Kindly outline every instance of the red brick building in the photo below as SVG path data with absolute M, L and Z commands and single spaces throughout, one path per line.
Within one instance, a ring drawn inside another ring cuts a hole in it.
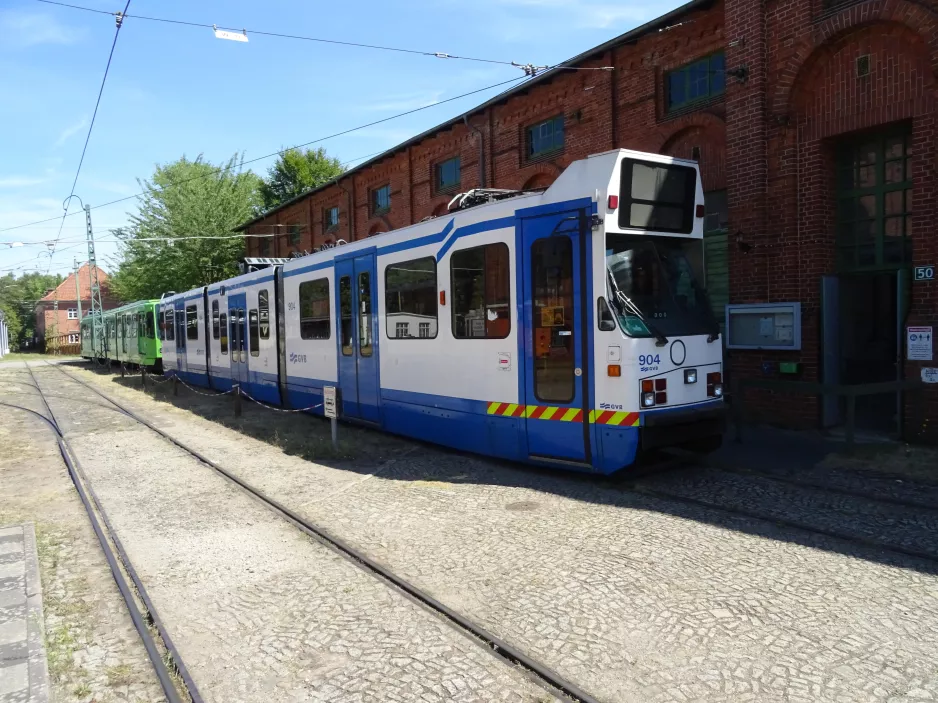
M 57 339 L 54 343 L 59 349 L 69 350 L 79 344 L 80 325 L 78 300 L 81 300 L 81 317 L 85 316 L 91 312 L 91 295 L 90 268 L 88 264 L 83 264 L 78 271 L 79 288 L 76 289 L 75 273 L 70 273 L 54 290 L 50 290 L 36 305 L 36 325 L 34 345 L 41 348 L 50 347 L 54 342 L 48 337 L 55 333 Z M 110 296 L 108 288 L 108 275 L 99 267 L 98 277 L 104 309 L 110 309 L 118 306 L 118 302 Z M 55 305 L 58 300 L 58 312 L 56 318 Z
M 898 364 L 904 377 L 913 378 L 933 362 L 904 361 L 904 326 L 938 324 L 938 282 L 906 282 L 913 265 L 938 263 L 936 224 L 936 72 L 938 68 L 938 0 L 697 0 L 574 58 L 572 66 L 614 68 L 610 71 L 550 71 L 349 171 L 338 181 L 285 204 L 242 227 L 250 233 L 279 235 L 271 240 L 248 240 L 252 256 L 282 256 L 341 240 L 351 241 L 444 213 L 452 193 L 476 187 L 527 188 L 549 185 L 570 161 L 619 146 L 699 159 L 708 202 L 707 279 L 717 309 L 731 303 L 801 302 L 803 347 L 797 352 L 729 351 L 728 370 L 738 376 L 777 376 L 779 361 L 798 362 L 800 379 L 850 383 L 896 379 Z M 781 422 L 809 426 L 837 424 L 839 411 L 811 397 L 761 398 Z M 906 433 L 938 438 L 938 386 L 930 386 L 923 396 L 905 398 Z M 895 426 L 895 395 L 865 400 L 858 411 L 870 428 Z

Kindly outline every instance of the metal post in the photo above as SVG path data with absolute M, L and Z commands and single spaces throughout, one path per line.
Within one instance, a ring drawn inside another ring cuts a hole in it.
M 240 384 L 236 384 L 233 386 L 234 394 L 234 413 L 236 417 L 240 417 L 242 413 L 241 396 L 240 388 Z
M 848 453 L 852 451 L 854 447 L 854 441 L 856 398 L 855 393 L 849 392 L 846 397 L 847 403 L 847 418 L 845 432 L 846 442 L 846 446 Z
M 173 394 L 174 396 L 178 396 L 178 380 L 176 375 L 174 374 L 172 377 Z
M 76 257 L 74 260 L 74 273 L 76 288 L 76 297 L 77 313 L 80 329 L 80 324 L 82 316 L 82 312 L 80 292 L 79 273 L 80 269 Z
M 125 376 L 125 365 L 122 361 L 121 366 L 121 378 L 124 378 Z
M 337 423 L 337 418 L 333 417 L 331 419 L 331 434 L 333 449 L 338 451 Z
M 147 374 L 145 366 L 141 366 L 141 381 L 144 392 L 147 390 Z
M 89 281 L 90 285 L 90 301 L 92 320 L 92 339 L 97 341 L 100 333 L 101 341 L 100 347 L 104 352 L 103 356 L 107 356 L 106 341 L 104 335 L 103 322 L 100 326 L 103 310 L 95 252 L 94 238 L 90 210 L 90 205 L 84 205 L 86 217 L 86 236 L 88 248 Z
M 742 384 L 741 379 L 734 375 L 732 382 L 732 410 L 734 418 L 735 432 L 735 443 L 743 443 L 742 429 L 743 415 L 743 403 Z

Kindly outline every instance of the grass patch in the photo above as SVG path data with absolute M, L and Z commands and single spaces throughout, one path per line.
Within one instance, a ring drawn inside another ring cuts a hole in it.
M 91 694 L 92 690 L 88 684 L 83 682 L 75 688 L 74 688 L 72 692 L 76 697 L 83 698 L 88 696 Z
M 26 361 L 39 362 L 45 359 L 77 359 L 81 357 L 73 355 L 57 355 L 34 353 L 9 353 L 0 357 L 0 363 L 11 362 L 24 362 Z
M 135 678 L 133 674 L 133 668 L 127 664 L 121 664 L 115 666 L 107 667 L 106 672 L 108 685 L 112 687 L 127 686 L 134 682 Z

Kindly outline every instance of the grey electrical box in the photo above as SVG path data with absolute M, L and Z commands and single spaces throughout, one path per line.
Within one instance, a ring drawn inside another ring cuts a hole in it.
M 801 303 L 778 303 L 727 305 L 725 325 L 726 335 L 726 349 L 733 349 L 801 350 Z

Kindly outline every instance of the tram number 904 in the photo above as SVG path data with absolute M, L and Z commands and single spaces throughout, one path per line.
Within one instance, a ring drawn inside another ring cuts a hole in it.
M 640 366 L 647 366 L 656 365 L 660 364 L 660 355 L 654 355 L 650 354 L 648 355 L 639 355 L 638 360 Z

